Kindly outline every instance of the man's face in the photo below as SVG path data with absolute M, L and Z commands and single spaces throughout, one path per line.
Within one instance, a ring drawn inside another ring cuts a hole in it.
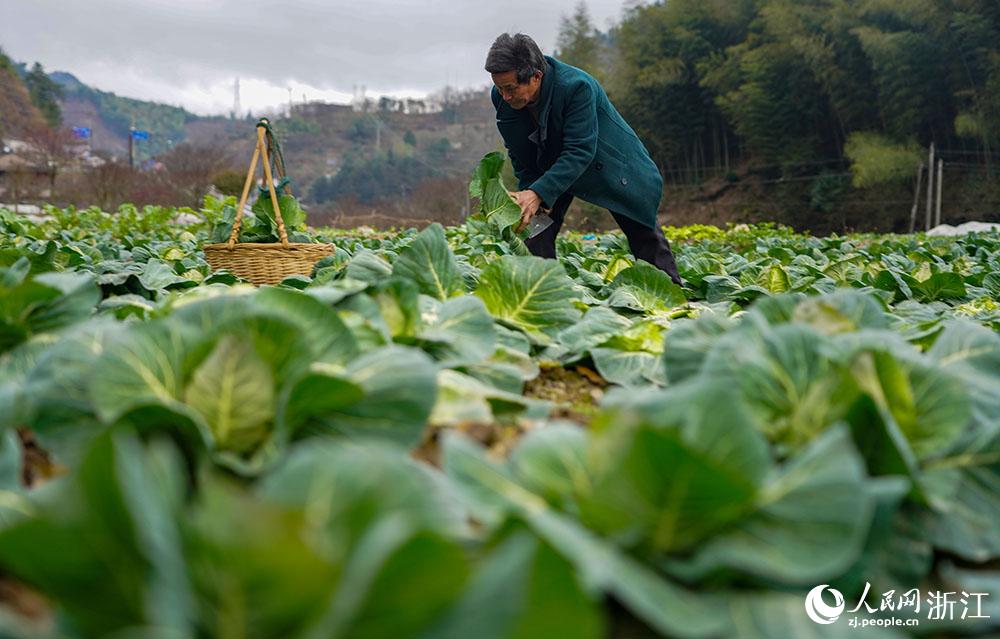
M 539 92 L 543 73 L 539 70 L 525 83 L 519 84 L 514 70 L 506 72 L 491 74 L 492 79 L 504 101 L 514 109 L 522 109 L 529 103 L 536 100 Z

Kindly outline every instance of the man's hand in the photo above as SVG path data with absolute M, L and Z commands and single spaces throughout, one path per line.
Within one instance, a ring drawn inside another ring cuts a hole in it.
M 523 191 L 511 192 L 510 195 L 521 209 L 521 220 L 519 225 L 515 231 L 519 233 L 524 230 L 532 218 L 538 211 L 542 201 L 539 195 L 532 190 L 528 189 Z

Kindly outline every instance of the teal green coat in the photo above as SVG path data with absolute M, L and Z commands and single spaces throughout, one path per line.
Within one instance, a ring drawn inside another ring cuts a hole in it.
M 599 83 L 584 71 L 546 56 L 549 66 L 542 80 L 539 102 L 539 121 L 537 126 L 527 109 L 515 110 L 502 100 L 495 86 L 492 91 L 492 100 L 496 110 L 497 126 L 506 146 L 521 190 L 530 189 L 538 193 L 547 208 L 561 195 L 567 192 L 578 198 L 626 216 L 650 228 L 657 224 L 657 212 L 663 189 L 662 177 L 642 142 L 613 106 Z

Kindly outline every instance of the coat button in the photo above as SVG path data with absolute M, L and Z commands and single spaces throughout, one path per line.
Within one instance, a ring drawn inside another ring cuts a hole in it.
M 628 180 L 627 177 L 622 177 L 620 180 L 621 184 L 624 186 L 628 184 Z
M 603 162 L 599 161 L 595 163 L 595 169 L 599 171 L 603 169 Z

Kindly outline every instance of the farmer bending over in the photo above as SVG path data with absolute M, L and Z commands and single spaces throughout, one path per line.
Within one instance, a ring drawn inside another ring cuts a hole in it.
M 668 274 L 675 283 L 681 284 L 673 254 L 656 218 L 663 187 L 662 177 L 642 142 L 613 106 L 599 83 L 586 72 L 545 55 L 527 34 L 501 34 L 488 52 L 485 68 L 491 74 L 494 85 L 491 93 L 499 128 L 520 186 L 512 196 L 523 211 L 519 232 L 541 208 L 549 208 L 554 224 L 525 242 L 533 255 L 555 258 L 555 239 L 573 197 L 607 208 L 625 234 L 634 257 L 649 262 Z

